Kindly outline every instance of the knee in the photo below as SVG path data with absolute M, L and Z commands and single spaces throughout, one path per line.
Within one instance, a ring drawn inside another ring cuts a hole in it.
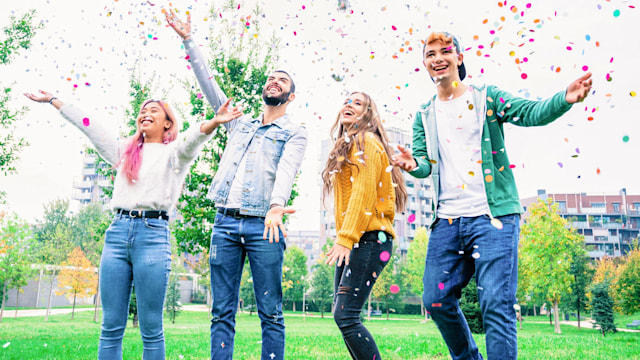
M 351 314 L 343 308 L 336 307 L 334 311 L 333 317 L 336 324 L 338 328 L 342 329 L 347 327 L 352 326 L 360 322 L 359 313 L 357 315 Z

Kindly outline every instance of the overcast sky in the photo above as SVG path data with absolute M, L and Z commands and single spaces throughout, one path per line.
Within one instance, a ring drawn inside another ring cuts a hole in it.
M 421 42 L 431 30 L 444 30 L 457 34 L 463 48 L 469 84 L 491 83 L 519 96 L 535 99 L 551 96 L 587 71 L 593 72 L 593 91 L 584 103 L 575 105 L 567 114 L 549 126 L 537 128 L 505 127 L 507 149 L 521 197 L 535 196 L 537 188 L 553 192 L 579 192 L 615 194 L 623 187 L 631 194 L 640 194 L 640 169 L 636 157 L 640 152 L 640 129 L 638 111 L 640 44 L 634 37 L 640 14 L 633 1 L 597 0 L 571 1 L 389 1 L 349 0 L 347 10 L 339 11 L 337 1 L 259 1 L 265 14 L 259 19 L 265 44 L 273 31 L 281 40 L 279 67 L 291 72 L 297 84 L 297 98 L 288 109 L 294 120 L 307 124 L 311 136 L 300 180 L 300 197 L 294 206 L 299 210 L 289 226 L 293 229 L 317 230 L 320 209 L 319 140 L 329 137 L 329 129 L 347 93 L 358 89 L 372 95 L 388 125 L 410 130 L 415 109 L 435 94 L 435 88 L 421 64 Z M 89 142 L 49 105 L 32 103 L 18 94 L 45 89 L 99 117 L 113 118 L 114 126 L 122 126 L 128 99 L 128 80 L 135 65 L 143 78 L 155 77 L 158 88 L 153 97 L 165 97 L 178 108 L 189 100 L 179 83 L 183 79 L 193 80 L 177 36 L 165 24 L 161 9 L 169 7 L 169 1 L 119 0 L 115 1 L 28 0 L 6 4 L 0 26 L 9 25 L 9 14 L 19 15 L 34 7 L 45 28 L 39 30 L 29 51 L 22 51 L 11 66 L 1 68 L 1 86 L 10 86 L 14 81 L 15 107 L 28 106 L 30 110 L 18 125 L 17 134 L 32 143 L 22 153 L 16 174 L 0 178 L 0 188 L 8 193 L 6 208 L 31 222 L 42 217 L 44 204 L 56 198 L 71 198 L 73 177 L 81 177 L 83 147 Z M 209 18 L 209 7 L 222 1 L 172 0 L 172 7 L 193 13 L 194 38 L 198 44 L 206 44 L 206 37 L 220 25 L 220 15 Z M 239 2 L 239 9 L 223 12 L 221 17 L 245 23 L 257 0 Z M 243 36 L 253 36 L 255 27 L 253 15 Z

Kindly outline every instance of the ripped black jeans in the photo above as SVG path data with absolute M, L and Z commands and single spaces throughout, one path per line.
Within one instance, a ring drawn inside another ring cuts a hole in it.
M 386 233 L 378 231 L 365 232 L 351 252 L 349 265 L 336 266 L 334 286 L 334 319 L 340 330 L 352 359 L 380 360 L 380 354 L 377 346 L 372 336 L 362 323 L 360 319 L 360 313 L 374 285 L 392 254 L 393 243 L 390 236 Z M 389 239 L 383 242 L 384 238 Z

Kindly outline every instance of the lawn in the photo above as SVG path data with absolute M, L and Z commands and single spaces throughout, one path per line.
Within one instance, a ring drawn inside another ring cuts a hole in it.
M 14 319 L 10 317 L 4 318 L 0 324 L 0 359 L 96 359 L 100 325 L 93 322 L 93 311 L 78 312 L 72 322 L 70 314 L 50 316 L 46 324 L 42 317 Z M 540 319 L 526 318 L 522 328 L 519 332 L 519 359 L 640 359 L 640 333 L 628 333 L 620 332 L 603 337 L 595 330 L 563 325 L 561 335 L 553 334 L 553 327 L 546 323 L 536 323 Z M 384 359 L 449 359 L 448 352 L 433 322 L 422 323 L 419 317 L 388 320 L 383 317 L 365 323 L 375 337 Z M 286 359 L 348 359 L 348 354 L 339 332 L 330 315 L 321 320 L 319 315 L 303 317 L 299 314 L 288 314 L 284 316 L 287 328 Z M 165 319 L 167 359 L 209 359 L 209 315 L 205 312 L 185 312 L 180 313 L 175 325 Z M 238 316 L 234 359 L 260 359 L 260 328 L 258 316 L 245 313 Z M 140 359 L 143 348 L 137 328 L 128 327 L 124 341 L 124 359 Z M 485 348 L 483 335 L 476 335 L 476 340 L 483 354 Z M 619 322 L 618 327 L 625 327 Z

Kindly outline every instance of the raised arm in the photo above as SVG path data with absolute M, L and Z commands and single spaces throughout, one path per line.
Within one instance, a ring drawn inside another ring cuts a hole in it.
M 173 10 L 169 12 L 163 11 L 170 27 L 183 39 L 183 43 L 193 70 L 201 89 L 209 103 L 216 113 L 227 100 L 227 97 L 216 82 L 214 77 L 210 70 L 206 60 L 202 53 L 191 37 L 191 15 L 187 12 L 187 21 L 184 22 L 179 19 Z M 227 122 L 223 125 L 228 129 L 235 127 L 234 122 Z
M 96 148 L 101 156 L 110 164 L 116 164 L 120 158 L 120 148 L 121 142 L 118 141 L 119 137 L 116 131 L 111 127 L 106 126 L 99 120 L 85 114 L 82 110 L 70 105 L 66 105 L 59 99 L 52 94 L 43 90 L 39 90 L 40 95 L 29 93 L 23 94 L 28 98 L 33 101 L 41 103 L 49 103 L 59 110 L 62 116 L 84 133 L 90 140 Z

